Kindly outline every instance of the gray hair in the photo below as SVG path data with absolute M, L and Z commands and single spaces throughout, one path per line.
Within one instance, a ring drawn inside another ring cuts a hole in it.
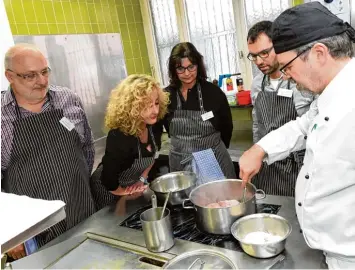
M 306 45 L 300 47 L 294 50 L 297 54 L 304 52 L 308 49 L 312 48 L 316 43 L 321 43 L 325 45 L 328 49 L 329 50 L 329 54 L 335 59 L 345 58 L 347 57 L 351 58 L 355 56 L 355 46 L 353 42 L 350 38 L 346 32 L 342 34 L 326 38 L 312 42 Z M 307 57 L 309 53 L 304 53 L 306 54 L 300 56 L 304 61 Z
M 5 55 L 4 62 L 4 64 L 5 70 L 10 69 L 11 69 L 12 65 L 12 61 L 15 56 L 25 51 L 31 51 L 43 54 L 42 53 L 38 47 L 32 44 L 24 43 L 20 43 L 22 44 L 17 44 L 8 49 L 8 50 Z

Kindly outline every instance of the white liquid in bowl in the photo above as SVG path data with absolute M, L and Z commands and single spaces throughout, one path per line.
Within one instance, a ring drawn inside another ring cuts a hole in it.
M 243 239 L 243 241 L 248 243 L 255 244 L 266 244 L 279 241 L 283 238 L 281 236 L 269 234 L 269 233 L 258 231 L 260 232 L 252 232 L 247 234 Z

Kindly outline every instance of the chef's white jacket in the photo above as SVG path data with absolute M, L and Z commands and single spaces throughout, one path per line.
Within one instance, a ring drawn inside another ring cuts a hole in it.
M 308 112 L 295 120 L 288 123 L 264 137 L 258 143 L 267 153 L 266 162 L 269 164 L 285 158 L 292 152 L 306 148 L 306 153 L 303 166 L 297 179 L 295 195 L 295 205 L 298 218 L 306 242 L 312 248 L 345 256 L 355 257 L 355 79 L 355 58 L 353 58 L 337 75 L 328 85 L 318 99 L 313 102 Z

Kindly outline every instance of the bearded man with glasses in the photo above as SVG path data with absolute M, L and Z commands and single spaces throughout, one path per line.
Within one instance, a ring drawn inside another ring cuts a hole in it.
M 249 52 L 248 59 L 254 63 L 262 73 L 257 75 L 253 80 L 251 91 L 252 101 L 254 106 L 252 111 L 253 121 L 253 141 L 256 143 L 267 134 L 288 122 L 295 119 L 308 111 L 313 100 L 313 96 L 306 96 L 301 94 L 296 88 L 296 83 L 290 80 L 285 79 L 279 69 L 279 65 L 271 38 L 272 25 L 272 21 L 261 21 L 252 26 L 248 33 L 247 39 Z M 258 188 L 262 189 L 268 194 L 286 196 L 294 196 L 296 179 L 302 164 L 304 155 L 304 151 L 299 151 L 289 155 L 284 159 L 269 165 L 264 162 L 260 171 L 252 180 L 253 184 Z

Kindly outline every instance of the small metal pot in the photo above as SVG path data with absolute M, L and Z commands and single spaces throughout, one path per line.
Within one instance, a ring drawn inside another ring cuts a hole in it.
M 292 228 L 290 224 L 287 220 L 280 216 L 272 214 L 258 213 L 260 214 L 255 214 L 244 217 L 238 220 L 232 225 L 231 230 L 232 235 L 238 240 L 244 252 L 251 256 L 259 258 L 269 258 L 275 256 L 279 254 L 284 250 L 287 237 L 291 234 Z M 249 243 L 244 240 L 245 236 L 249 233 L 256 232 L 260 232 L 266 232 L 271 234 L 280 236 L 281 238 L 279 241 L 262 244 Z
M 183 201 L 188 198 L 191 191 L 194 187 L 197 180 L 196 176 L 193 172 L 183 171 L 175 172 L 166 174 L 157 178 L 152 182 L 151 182 L 149 186 L 152 191 L 156 194 L 159 206 L 163 204 L 169 192 L 172 191 L 169 197 L 168 204 L 172 206 L 177 205 L 181 205 Z
M 265 198 L 265 192 L 256 188 L 253 184 L 249 183 L 247 185 L 247 189 L 245 197 L 247 201 L 242 202 L 243 191 L 242 184 L 242 180 L 236 179 L 229 179 L 225 180 L 216 181 L 201 185 L 193 189 L 190 194 L 189 199 L 184 200 L 183 205 L 184 209 L 189 209 L 194 208 L 196 211 L 196 224 L 199 229 L 212 234 L 231 234 L 230 227 L 239 218 L 243 216 L 256 213 L 256 194 L 260 192 L 261 196 L 259 199 Z M 225 200 L 233 200 L 233 199 L 237 200 L 241 203 L 235 206 L 220 208 L 211 208 L 205 207 L 209 204 Z M 195 206 L 186 206 L 186 201 L 190 201 Z
M 163 209 L 161 206 L 156 208 L 151 208 L 143 212 L 140 216 L 145 241 L 147 249 L 153 252 L 162 252 L 167 250 L 171 248 L 174 244 L 174 238 L 169 209 L 165 208 L 164 214 L 162 219 L 160 219 Z

